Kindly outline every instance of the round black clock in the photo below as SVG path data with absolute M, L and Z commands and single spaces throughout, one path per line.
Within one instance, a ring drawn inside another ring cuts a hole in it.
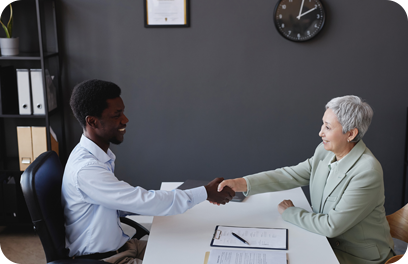
M 321 1 L 319 0 L 280 0 L 275 8 L 274 15 L 274 20 L 276 28 L 281 35 L 286 38 L 293 41 L 306 41 L 316 36 L 320 32 L 324 25 L 325 19 L 325 11 Z

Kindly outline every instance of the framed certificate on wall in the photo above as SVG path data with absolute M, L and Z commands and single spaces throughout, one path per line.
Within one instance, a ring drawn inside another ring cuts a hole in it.
M 190 14 L 189 10 L 190 0 L 144 0 L 145 10 L 145 27 L 190 27 Z

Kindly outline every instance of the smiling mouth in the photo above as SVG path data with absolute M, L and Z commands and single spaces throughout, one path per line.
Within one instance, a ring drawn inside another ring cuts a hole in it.
M 126 129 L 127 128 L 123 128 L 118 130 L 121 132 L 124 132 Z

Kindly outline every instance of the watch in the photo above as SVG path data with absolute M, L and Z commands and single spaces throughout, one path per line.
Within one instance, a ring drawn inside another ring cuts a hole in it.
M 325 22 L 325 11 L 322 2 L 319 0 L 279 0 L 275 8 L 274 15 L 274 22 L 277 29 L 280 34 L 287 39 L 298 42 L 306 41 L 311 39 L 319 33 L 323 27 Z

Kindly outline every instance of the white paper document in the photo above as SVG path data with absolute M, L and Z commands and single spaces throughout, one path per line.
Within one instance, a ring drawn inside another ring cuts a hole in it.
M 147 0 L 147 25 L 182 25 L 186 24 L 186 0 Z
M 286 252 L 282 251 L 272 251 L 250 250 L 232 250 L 212 249 L 210 253 L 208 264 L 250 264 L 254 263 L 269 264 L 287 264 Z
M 280 249 L 287 250 L 287 238 L 288 230 L 283 228 L 259 228 L 241 227 L 221 226 L 217 226 L 214 236 L 210 246 L 229 247 L 258 248 L 261 249 Z M 248 242 L 248 244 L 245 243 L 231 233 L 234 233 L 244 240 Z

